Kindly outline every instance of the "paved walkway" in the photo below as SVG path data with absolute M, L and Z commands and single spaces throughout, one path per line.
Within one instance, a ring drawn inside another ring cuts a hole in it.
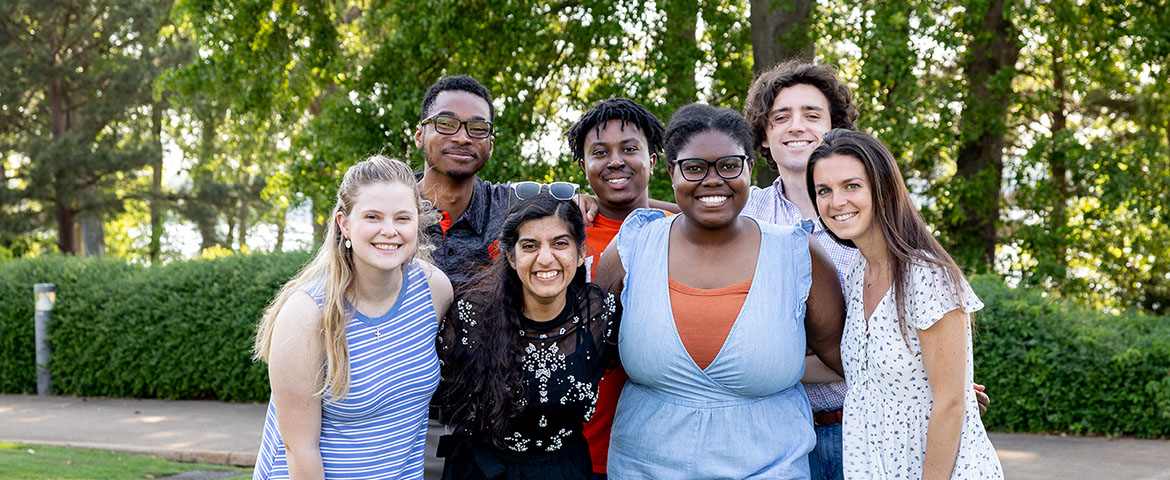
M 264 421 L 266 404 L 236 404 L 208 401 L 177 401 L 0 395 L 0 441 L 33 444 L 71 446 L 144 453 L 177 460 L 248 466 L 254 464 Z M 1008 480 L 1068 479 L 1170 480 L 1170 441 L 1071 437 L 1017 434 L 992 434 L 992 440 L 997 449 Z M 428 457 L 428 479 L 436 472 L 433 457 Z

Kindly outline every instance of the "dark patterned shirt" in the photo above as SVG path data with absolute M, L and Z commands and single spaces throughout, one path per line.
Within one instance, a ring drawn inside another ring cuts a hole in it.
M 448 276 L 456 291 L 478 271 L 489 264 L 496 254 L 496 247 L 503 220 L 508 209 L 511 196 L 509 184 L 496 184 L 482 180 L 477 176 L 474 180 L 473 192 L 468 207 L 458 219 L 453 219 L 445 212 L 439 211 L 441 218 L 438 223 L 429 227 L 426 233 L 432 245 L 436 247 L 432 254 L 433 263 Z M 421 181 L 423 173 L 418 171 L 415 175 L 417 181 Z

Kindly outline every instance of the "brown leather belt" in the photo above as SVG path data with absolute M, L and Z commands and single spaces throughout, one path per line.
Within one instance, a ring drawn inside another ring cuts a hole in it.
M 832 410 L 817 410 L 813 412 L 814 425 L 819 426 L 838 424 L 842 423 L 843 419 L 843 409 L 839 408 Z

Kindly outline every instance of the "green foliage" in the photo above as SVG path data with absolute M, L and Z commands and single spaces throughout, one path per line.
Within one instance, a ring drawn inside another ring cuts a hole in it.
M 1038 291 L 1025 288 L 1010 289 L 992 275 L 974 278 L 972 285 L 986 306 L 976 317 L 975 350 L 975 381 L 986 384 L 994 403 L 982 420 L 989 429 L 1026 432 L 1065 431 L 1083 434 L 1133 435 L 1142 438 L 1170 436 L 1170 318 L 1131 313 L 1121 316 L 1088 310 L 1043 297 Z
M 260 401 L 270 396 L 265 366 L 250 359 L 254 326 L 267 302 L 309 257 L 305 252 L 240 255 L 177 262 L 149 268 L 109 259 L 51 257 L 0 262 L 0 295 L 13 301 L 0 302 L 0 393 L 30 393 L 35 390 L 32 283 L 56 282 L 59 297 L 51 330 L 52 364 L 56 393 L 78 395 Z M 1164 437 L 1170 435 L 1170 318 L 1132 313 L 1121 316 L 1085 309 L 1025 287 L 1009 288 L 994 276 L 978 276 L 971 283 L 986 306 L 976 317 L 975 351 L 976 381 L 986 384 L 994 402 L 984 421 L 990 430 L 1027 431 L 1066 431 L 1075 433 Z
M 32 320 L 32 283 L 57 283 L 58 298 L 51 329 L 53 382 L 55 393 L 79 395 L 255 401 L 269 398 L 265 365 L 251 361 L 251 346 L 256 322 L 274 294 L 308 259 L 305 252 L 243 255 L 178 262 L 149 269 L 114 260 L 52 257 L 0 263 L 0 288 L 5 298 L 24 299 L 0 304 L 0 321 L 5 333 L 0 338 L 0 348 L 6 360 L 0 372 L 0 390 L 7 392 L 29 392 L 35 390 Z
M 171 64 L 160 51 L 165 40 L 161 31 L 171 4 L 167 0 L 88 2 L 61 0 L 42 2 L 19 0 L 3 2 L 4 16 L 0 23 L 5 38 L 0 44 L 0 58 L 4 58 L 6 68 L 0 70 L 0 83 L 5 91 L 0 97 L 0 137 L 5 158 L 10 151 L 29 160 L 17 164 L 13 177 L 23 180 L 15 188 L 0 186 L 0 211 L 13 210 L 18 223 L 5 218 L 3 225 L 23 233 L 55 224 L 61 252 L 74 252 L 73 226 L 78 219 L 100 219 L 105 214 L 120 211 L 128 181 L 161 152 L 148 138 L 150 116 L 141 109 L 151 101 L 151 84 L 160 70 Z

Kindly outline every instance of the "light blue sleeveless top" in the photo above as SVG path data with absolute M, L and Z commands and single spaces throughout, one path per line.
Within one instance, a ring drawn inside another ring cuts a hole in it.
M 629 376 L 619 401 L 611 437 L 607 474 L 614 479 L 742 479 L 746 478 L 805 479 L 809 477 L 807 457 L 815 442 L 809 401 L 799 381 L 803 373 L 806 342 L 804 325 L 805 305 L 811 282 L 811 265 L 807 235 L 800 229 L 760 223 L 762 242 L 751 289 L 722 349 L 706 369 L 700 369 L 685 349 L 675 327 L 669 299 L 667 258 L 670 224 L 682 215 L 668 218 L 656 210 L 637 210 L 626 219 L 618 235 L 618 247 L 626 274 L 621 298 L 624 310 L 618 339 L 621 360 Z
M 439 367 L 435 346 L 438 324 L 427 280 L 422 270 L 416 264 L 405 269 L 405 280 L 395 305 L 384 315 L 373 319 L 357 311 L 346 327 L 346 337 L 349 349 L 351 380 L 348 397 L 338 402 L 322 402 L 320 448 L 326 479 L 423 479 L 425 439 L 429 401 L 439 382 Z M 253 479 L 289 479 L 285 448 L 278 427 L 274 404 L 270 402 Z M 304 288 L 321 307 L 325 298 L 323 282 L 317 280 Z

